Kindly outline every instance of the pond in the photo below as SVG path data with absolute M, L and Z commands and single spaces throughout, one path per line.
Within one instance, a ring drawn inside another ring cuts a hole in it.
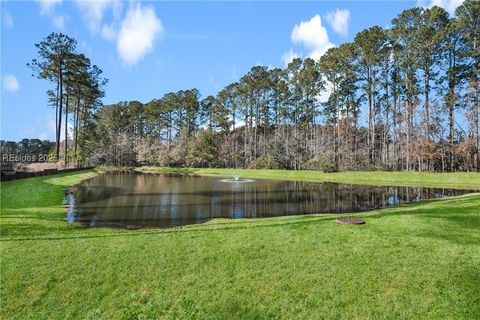
M 341 213 L 362 211 L 398 205 L 402 203 L 415 202 L 425 199 L 464 194 L 470 191 L 464 190 L 411 187 L 388 187 L 329 183 L 316 183 L 293 181 L 267 180 L 253 180 L 199 176 L 150 174 L 119 172 L 99 175 L 74 187 L 72 192 L 66 196 L 67 212 L 66 220 L 90 227 L 107 227 L 130 228 L 155 227 L 171 227 L 202 223 L 214 218 L 257 218 L 320 213 Z

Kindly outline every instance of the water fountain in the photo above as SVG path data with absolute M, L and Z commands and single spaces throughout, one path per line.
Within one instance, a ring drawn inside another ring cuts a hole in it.
M 241 176 L 237 175 L 232 175 L 232 177 L 230 178 L 222 179 L 218 181 L 229 183 L 241 183 L 254 182 L 254 180 L 250 179 L 244 179 L 239 177 Z

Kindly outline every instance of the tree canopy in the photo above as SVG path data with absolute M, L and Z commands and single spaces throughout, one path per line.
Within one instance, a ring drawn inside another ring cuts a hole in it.
M 235 82 L 227 85 L 215 95 L 203 97 L 197 89 L 182 90 L 171 92 L 149 102 L 127 101 L 102 107 L 103 88 L 106 83 L 99 68 L 93 65 L 87 57 L 76 52 L 76 40 L 64 35 L 52 34 L 37 45 L 40 60 L 34 59 L 30 65 L 37 77 L 54 82 L 55 89 L 48 91 L 57 114 L 57 155 L 59 151 L 61 116 L 74 124 L 72 159 L 79 163 L 128 165 L 149 164 L 169 166 L 201 166 L 341 170 L 378 169 L 393 170 L 479 170 L 479 127 L 480 1 L 466 0 L 456 11 L 455 18 L 439 7 L 407 9 L 394 18 L 389 29 L 374 26 L 358 33 L 353 41 L 330 49 L 316 61 L 309 58 L 293 60 L 283 69 L 257 65 Z M 459 113 L 465 114 L 466 123 L 456 120 Z M 70 138 L 65 133 L 65 149 Z

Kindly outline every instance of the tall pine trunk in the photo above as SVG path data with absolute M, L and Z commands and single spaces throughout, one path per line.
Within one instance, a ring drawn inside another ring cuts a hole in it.
M 78 95 L 77 100 L 74 117 L 75 115 L 74 126 L 74 150 L 75 162 L 77 162 L 78 139 L 79 119 L 80 101 L 80 97 Z
M 479 78 L 478 74 L 479 70 L 476 68 L 480 65 L 480 61 L 474 61 L 473 76 L 474 76 L 473 83 L 474 96 L 473 107 L 473 120 L 475 128 L 475 142 L 474 165 L 474 170 L 479 171 L 480 169 L 480 158 L 479 154 L 480 150 L 479 119 L 479 93 L 480 89 L 479 84 Z M 474 45 L 474 50 L 476 47 L 476 42 Z
M 429 103 L 430 83 L 429 85 L 430 79 L 430 68 L 427 64 L 425 71 L 425 132 L 426 138 L 429 142 L 430 138 L 430 118 Z
M 64 161 L 66 167 L 68 164 L 68 110 L 69 100 L 69 96 L 67 93 L 66 97 L 65 116 L 65 137 L 64 156 Z
M 56 130 L 57 139 L 56 144 L 56 161 L 60 160 L 59 154 L 60 156 L 60 145 L 61 127 L 62 121 L 63 99 L 63 68 L 62 63 L 60 63 L 59 70 L 59 99 L 58 118 L 58 122 Z

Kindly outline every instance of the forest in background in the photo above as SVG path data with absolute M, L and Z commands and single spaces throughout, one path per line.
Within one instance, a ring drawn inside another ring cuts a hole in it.
M 214 96 L 202 97 L 197 89 L 181 90 L 148 102 L 128 101 L 106 106 L 101 103 L 107 81 L 102 76 L 102 71 L 83 54 L 77 53 L 75 39 L 54 32 L 37 45 L 39 57 L 28 64 L 37 77 L 51 81 L 55 88 L 47 92 L 56 113 L 56 143 L 51 153 L 66 164 L 109 165 L 151 165 L 170 166 L 299 169 L 316 169 L 325 171 L 358 170 L 478 171 L 480 167 L 479 151 L 480 147 L 479 135 L 480 1 L 468 0 L 458 7 L 453 19 L 440 7 L 408 9 L 392 20 L 390 30 L 375 26 L 358 33 L 353 41 L 328 50 L 318 61 L 295 59 L 282 69 L 256 65 L 236 82 L 228 85 Z M 72 132 L 60 132 L 63 123 L 71 122 Z M 466 121 L 458 122 L 457 114 L 464 114 Z M 2 153 L 6 153 L 7 142 L 2 141 Z M 326 95 L 329 100 L 321 102 L 320 97 Z

